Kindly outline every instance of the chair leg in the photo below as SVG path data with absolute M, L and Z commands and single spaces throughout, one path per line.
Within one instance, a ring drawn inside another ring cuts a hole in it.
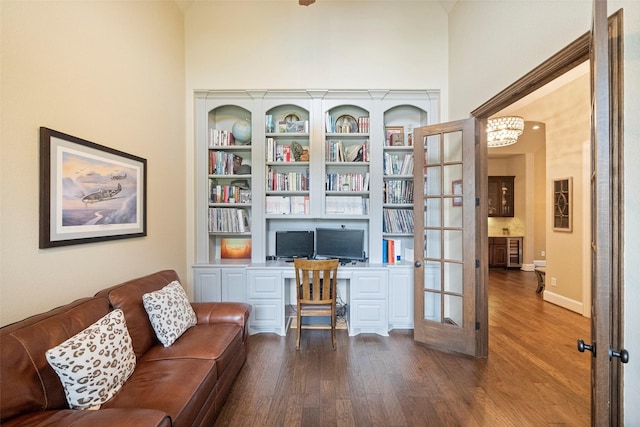
M 335 312 L 332 314 L 331 325 L 332 345 L 332 349 L 335 350 L 336 350 L 336 319 Z
M 297 318 L 297 335 L 296 346 L 296 350 L 300 350 L 301 332 L 302 326 L 301 321 L 301 317 L 298 313 Z M 299 314 L 299 309 L 298 312 Z

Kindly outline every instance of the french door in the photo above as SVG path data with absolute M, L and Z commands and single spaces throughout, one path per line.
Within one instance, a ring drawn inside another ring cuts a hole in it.
M 476 118 L 422 127 L 414 129 L 414 225 L 415 229 L 414 242 L 414 339 L 418 341 L 441 349 L 477 356 L 477 324 L 476 289 L 478 257 L 476 251 L 476 218 L 479 209 L 476 200 Z
M 590 56 L 591 66 L 591 98 L 592 134 L 591 155 L 592 253 L 591 257 L 592 275 L 592 322 L 591 343 L 585 344 L 583 340 L 578 340 L 578 350 L 591 350 L 592 426 L 608 425 L 612 426 L 623 425 L 622 382 L 622 364 L 630 359 L 624 348 L 621 313 L 623 280 L 622 275 L 622 254 L 623 219 L 622 174 L 622 14 L 621 10 L 607 19 L 607 0 L 593 0 L 593 9 Z

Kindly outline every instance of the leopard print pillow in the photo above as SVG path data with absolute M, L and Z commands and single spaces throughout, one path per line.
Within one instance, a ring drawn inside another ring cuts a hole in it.
M 173 281 L 160 290 L 143 295 L 143 304 L 148 315 L 153 328 L 159 341 L 166 347 L 170 346 L 189 328 L 197 324 L 197 318 L 184 290 L 178 281 Z
M 84 330 L 46 352 L 46 358 L 61 380 L 69 406 L 73 409 L 96 409 L 116 394 L 135 369 L 136 359 L 131 340 L 122 310 L 117 309 L 111 312 Z

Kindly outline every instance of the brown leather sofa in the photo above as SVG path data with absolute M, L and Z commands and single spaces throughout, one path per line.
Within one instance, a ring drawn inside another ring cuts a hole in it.
M 179 278 L 174 271 L 166 270 L 120 284 L 101 291 L 93 297 L 80 299 L 69 304 L 0 328 L 0 423 L 4 426 L 109 426 L 129 425 L 142 426 L 212 426 L 229 393 L 231 385 L 246 360 L 250 306 L 242 303 L 192 303 L 197 319 L 197 325 L 190 328 L 170 347 L 163 347 L 156 337 L 142 302 L 142 295 L 161 288 Z M 69 409 L 61 382 L 46 360 L 45 352 L 81 331 L 117 307 L 123 310 L 137 360 L 135 370 L 119 392 L 97 410 L 77 410 Z

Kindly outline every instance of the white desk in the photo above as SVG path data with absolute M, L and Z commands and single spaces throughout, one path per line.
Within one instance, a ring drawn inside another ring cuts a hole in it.
M 286 316 L 286 305 L 295 304 L 295 273 L 292 263 L 277 261 L 269 261 L 265 263 L 206 265 L 194 265 L 195 289 L 195 301 L 242 301 L 251 304 L 250 333 L 270 332 L 285 336 L 289 322 Z M 396 267 L 379 264 L 359 263 L 349 264 L 338 267 L 338 296 L 348 305 L 347 322 L 350 337 L 361 333 L 374 333 L 388 337 L 388 332 L 393 326 L 389 321 L 389 309 L 395 307 L 401 307 L 404 312 L 406 308 L 413 305 L 412 290 L 412 284 L 400 287 L 405 291 L 400 295 L 390 299 L 389 284 L 390 271 L 397 272 L 411 267 L 407 265 Z M 405 274 L 392 276 L 405 278 L 413 275 Z M 399 298 L 404 300 L 410 296 L 411 300 L 398 302 Z

